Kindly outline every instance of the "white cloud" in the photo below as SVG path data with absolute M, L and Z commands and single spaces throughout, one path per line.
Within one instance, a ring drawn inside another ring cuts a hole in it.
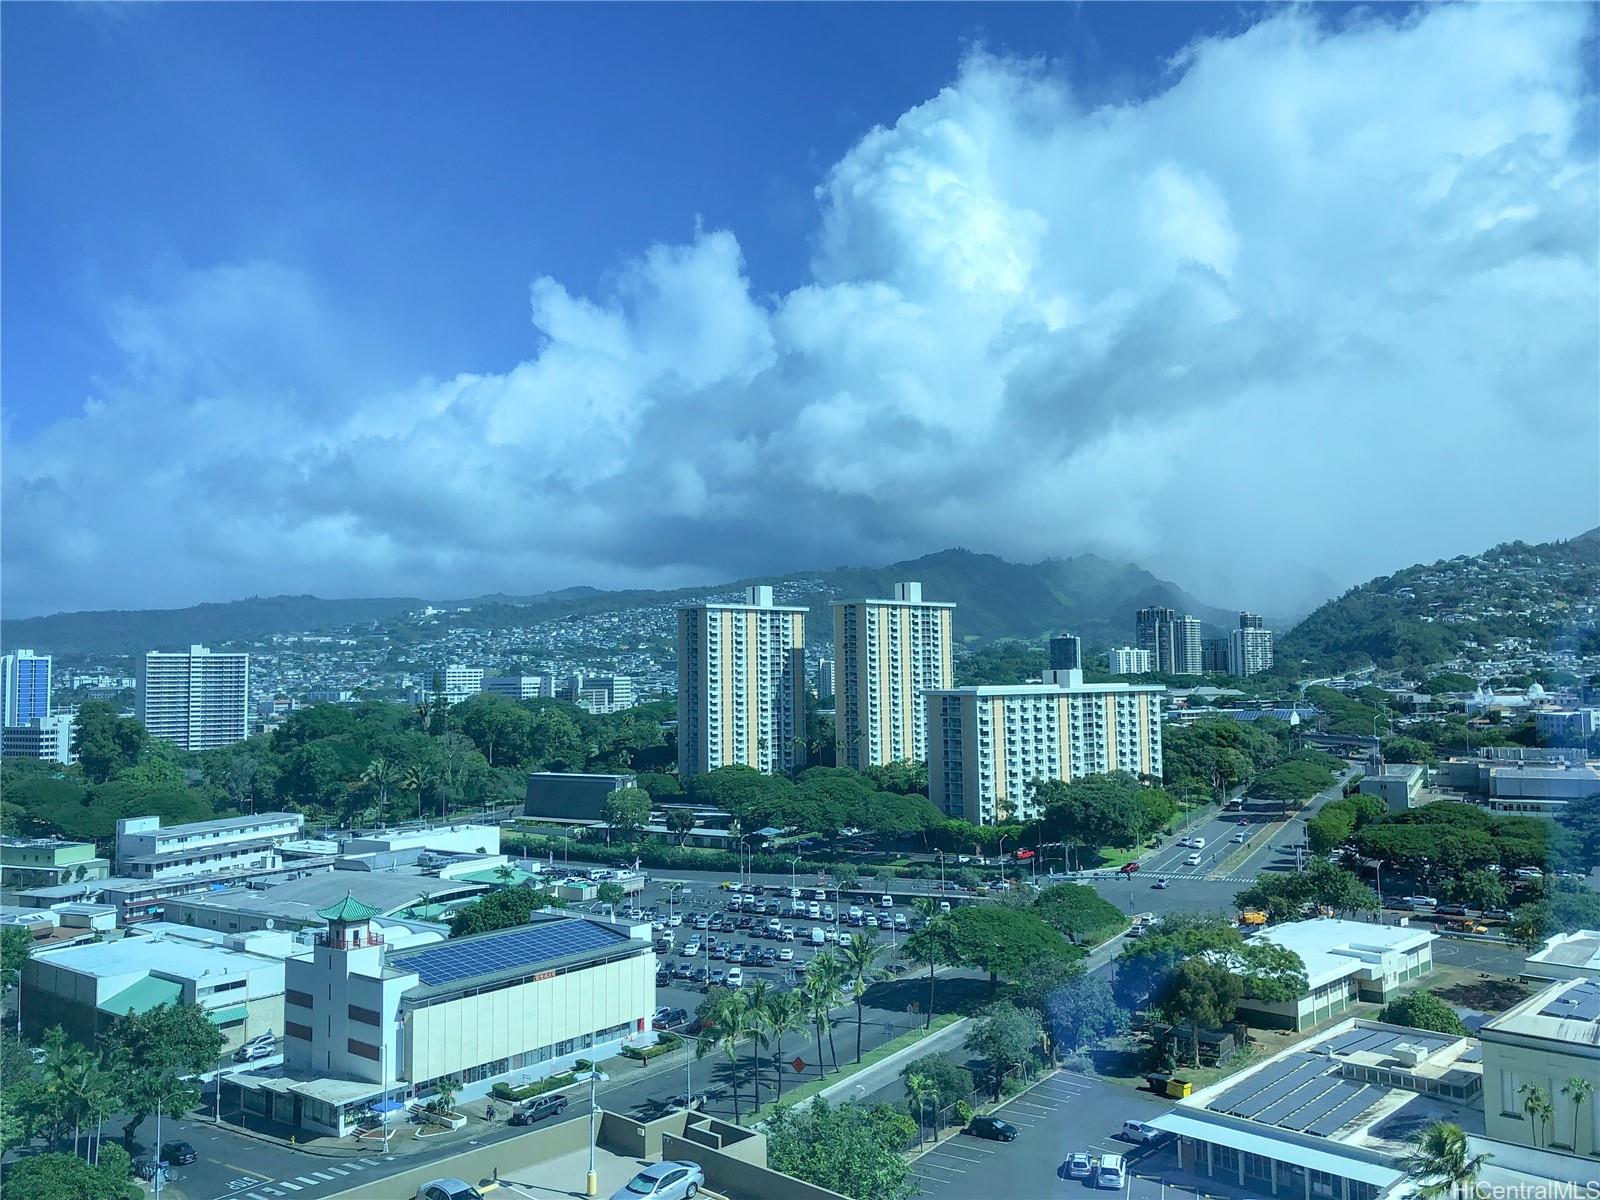
M 82 413 L 6 448 L 4 558 L 7 611 L 176 603 L 265 592 L 456 595 L 590 583 L 684 582 L 782 567 L 881 561 L 955 544 L 1022 557 L 1078 551 L 1227 560 L 1232 580 L 1276 600 L 1280 561 L 1296 559 L 1346 579 L 1511 537 L 1563 536 L 1595 521 L 1600 403 L 1594 118 L 1581 64 L 1590 13 L 1579 5 L 1432 6 L 1397 20 L 1361 15 L 1334 27 L 1313 10 L 1282 10 L 1240 35 L 1190 46 L 1160 93 L 1115 107 L 1085 109 L 1065 81 L 1037 66 L 975 55 L 941 94 L 862 138 L 820 184 L 811 282 L 781 297 L 753 294 L 733 231 L 647 248 L 597 297 L 576 296 L 551 278 L 530 287 L 539 349 L 524 363 L 381 388 L 309 274 L 263 261 L 198 270 L 158 297 L 119 304 L 109 330 L 128 358 L 123 376 L 97 381 Z

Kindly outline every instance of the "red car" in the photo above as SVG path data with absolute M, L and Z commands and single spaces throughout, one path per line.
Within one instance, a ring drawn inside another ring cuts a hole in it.
M 1130 875 L 1139 871 L 1141 866 L 1136 862 L 1130 862 L 1123 865 L 1119 870 L 1119 874 L 1124 875 Z

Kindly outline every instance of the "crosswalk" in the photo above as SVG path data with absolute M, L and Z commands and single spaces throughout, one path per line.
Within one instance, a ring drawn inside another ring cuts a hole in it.
M 304 1190 L 318 1188 L 330 1183 L 351 1183 L 355 1177 L 378 1166 L 378 1161 L 369 1159 L 353 1159 L 337 1165 L 330 1163 L 323 1167 L 292 1178 L 285 1178 L 257 1185 L 251 1190 L 240 1189 L 229 1193 L 227 1200 L 282 1200 Z M 390 1161 L 391 1155 L 380 1161 Z

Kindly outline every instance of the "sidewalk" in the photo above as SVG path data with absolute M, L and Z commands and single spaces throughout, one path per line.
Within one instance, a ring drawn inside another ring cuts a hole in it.
M 925 1055 L 960 1047 L 972 1019 L 965 1017 L 898 1050 L 876 1063 L 815 1093 L 833 1104 L 864 1099 L 894 1080 L 907 1062 Z

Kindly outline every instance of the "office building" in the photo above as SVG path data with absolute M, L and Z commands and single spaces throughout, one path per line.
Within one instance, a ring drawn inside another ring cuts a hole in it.
M 597 715 L 621 711 L 635 706 L 637 702 L 635 687 L 631 678 L 622 676 L 587 676 L 579 672 L 570 677 L 557 691 L 557 698 L 576 704 Z
M 1600 729 L 1600 708 L 1589 707 L 1573 709 L 1551 709 L 1534 712 L 1535 735 L 1543 744 L 1559 746 L 1584 746 Z
M 1108 672 L 1112 674 L 1148 674 L 1153 672 L 1152 655 L 1150 650 L 1130 647 L 1121 647 L 1108 650 L 1107 657 Z
M 1264 618 L 1259 614 L 1246 611 L 1240 611 L 1238 628 L 1242 630 L 1260 630 L 1264 628 Z
M 319 911 L 343 897 L 354 885 L 384 923 L 409 921 L 424 914 L 438 918 L 445 907 L 465 903 L 489 890 L 482 884 L 469 880 L 384 870 L 355 872 L 343 870 L 326 870 L 262 887 L 246 886 L 189 894 L 166 901 L 164 918 L 175 923 L 229 934 L 267 929 L 316 930 L 326 924 Z
M 613 791 L 635 788 L 636 776 L 627 773 L 611 774 L 563 772 L 529 772 L 525 799 L 524 816 L 600 822 L 605 801 Z
M 94 843 L 73 842 L 50 838 L 0 837 L 0 883 L 13 890 L 56 886 L 67 883 L 105 879 L 109 875 L 110 861 L 97 856 Z
M 1201 622 L 1193 616 L 1184 615 L 1177 618 L 1173 625 L 1174 665 L 1172 673 L 1182 675 L 1199 675 L 1204 670 L 1202 647 Z
M 282 864 L 277 847 L 285 841 L 300 838 L 304 819 L 300 813 L 268 812 L 251 815 L 225 818 L 162 828 L 160 816 L 122 818 L 116 822 L 116 857 L 118 873 L 131 878 L 160 881 L 216 875 L 245 870 L 271 870 Z
M 1122 771 L 1142 777 L 1161 777 L 1160 685 L 1082 684 L 1080 672 L 1049 672 L 1045 683 L 935 690 L 927 693 L 929 798 L 946 815 L 981 824 L 999 824 L 1038 816 L 1031 785 L 1038 781 L 1079 779 L 1089 775 Z
M 1056 671 L 1083 670 L 1082 639 L 1074 635 L 1059 635 L 1050 638 L 1048 643 L 1049 669 Z
M 152 651 L 146 654 L 137 689 L 137 715 L 152 736 L 176 743 L 185 750 L 202 751 L 242 741 L 249 735 L 249 655 L 244 653 L 213 653 L 203 646 L 194 644 L 187 652 L 171 653 Z
M 1230 674 L 1231 656 L 1230 640 L 1222 638 L 1209 638 L 1202 641 L 1202 669 L 1205 674 Z
M 1600 1152 L 1600 1106 L 1586 1101 L 1576 1108 L 1572 1092 L 1563 1090 L 1570 1079 L 1600 1081 L 1600 980 L 1582 977 L 1557 981 L 1484 1024 L 1479 1033 L 1482 1045 L 1484 1082 L 1484 1112 L 1488 1137 L 1526 1146 L 1547 1147 L 1584 1156 L 1591 1168 L 1591 1178 L 1600 1177 L 1592 1157 Z M 1554 1110 L 1553 1118 L 1542 1128 L 1528 1111 L 1526 1088 L 1541 1093 Z
M 953 680 L 952 647 L 954 604 L 924 601 L 919 582 L 896 583 L 894 598 L 834 602 L 833 611 L 838 693 L 835 704 L 836 755 L 839 766 L 857 769 L 905 760 L 924 761 L 927 753 L 926 707 L 921 698 L 928 691 L 949 687 Z
M 836 694 L 836 660 L 829 656 L 823 656 L 818 662 L 816 670 L 815 681 L 816 694 L 819 700 L 834 698 Z
M 3 726 L 26 726 L 35 719 L 48 719 L 51 715 L 51 680 L 52 658 L 48 655 L 37 655 L 30 649 L 19 649 L 0 658 L 0 707 L 3 711 Z
M 525 1082 L 570 1069 L 580 1056 L 597 1062 L 614 1055 L 625 1045 L 653 1043 L 650 1018 L 655 1006 L 655 961 L 647 925 L 616 924 L 561 915 L 537 915 L 525 926 L 396 951 L 372 922 L 377 911 L 353 894 L 319 912 L 325 924 L 309 954 L 288 959 L 285 976 L 285 1070 L 281 1077 L 247 1078 L 246 1108 L 323 1133 L 344 1137 L 373 1102 L 401 1102 L 433 1095 L 443 1079 L 457 1080 L 463 1100 L 482 1096 L 498 1081 Z
M 432 673 L 426 693 L 426 698 L 431 699 L 437 696 L 448 705 L 460 704 L 483 690 L 484 671 L 480 668 L 451 663 L 438 666 Z
M 74 1039 L 91 1044 L 115 1022 L 133 1013 L 142 1015 L 164 1004 L 197 1004 L 224 1035 L 227 1051 L 260 1034 L 282 1032 L 285 966 L 281 953 L 287 950 L 287 934 L 277 934 L 280 956 L 259 955 L 223 944 L 211 945 L 181 935 L 127 937 L 34 954 L 23 967 L 23 1028 L 36 1037 L 51 1026 L 61 1025 Z
M 1244 678 L 1269 670 L 1273 661 L 1273 632 L 1257 627 L 1249 627 L 1231 631 L 1229 641 L 1230 673 Z
M 75 718 L 74 713 L 59 713 L 48 717 L 36 718 L 17 726 L 6 726 L 0 733 L 0 757 L 30 759 L 69 765 L 77 761 L 72 749 L 72 728 Z
M 749 587 L 744 603 L 691 605 L 678 610 L 678 756 L 680 777 L 684 779 L 728 765 L 742 764 L 767 773 L 784 773 L 806 763 L 804 699 L 805 608 L 775 605 L 771 585 Z
M 482 691 L 503 696 L 516 701 L 540 698 L 554 698 L 554 678 L 547 674 L 486 676 L 482 680 Z
M 1267 926 L 1255 936 L 1296 953 L 1304 964 L 1308 985 L 1305 994 L 1283 1003 L 1245 999 L 1239 1003 L 1240 1018 L 1257 1027 L 1303 1030 L 1331 1019 L 1361 1002 L 1384 1004 L 1398 996 L 1401 986 L 1433 970 L 1432 945 L 1439 936 L 1418 927 L 1387 926 L 1347 920 L 1317 919 Z
M 1176 614 L 1173 609 L 1154 606 L 1139 609 L 1136 615 L 1136 643 L 1138 648 L 1149 652 L 1150 671 L 1169 674 L 1177 674 Z
M 1360 793 L 1380 797 L 1391 813 L 1403 812 L 1417 806 L 1417 800 L 1426 777 L 1426 768 L 1417 764 L 1389 764 L 1374 772 L 1369 772 L 1363 776 L 1360 785 Z

